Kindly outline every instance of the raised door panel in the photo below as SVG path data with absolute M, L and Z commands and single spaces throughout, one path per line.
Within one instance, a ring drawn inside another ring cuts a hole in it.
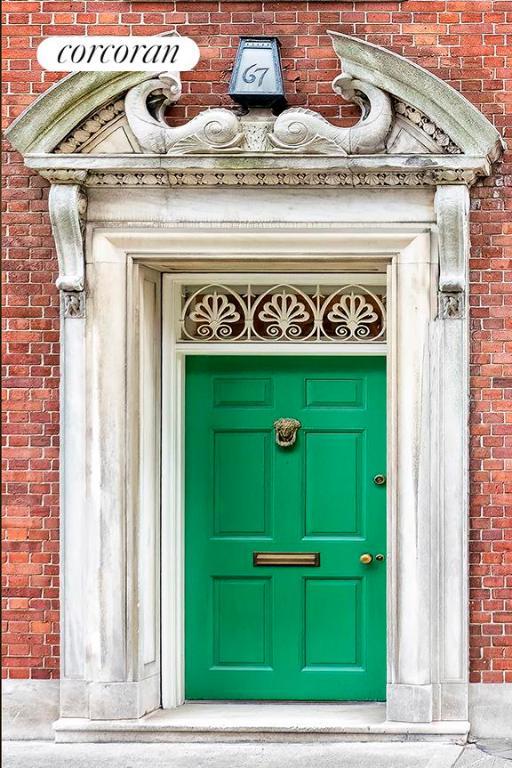
M 305 407 L 337 408 L 359 408 L 364 406 L 365 384 L 363 378 L 329 378 L 322 379 L 308 378 L 305 382 Z
M 267 578 L 214 578 L 212 582 L 213 590 L 213 636 L 212 661 L 213 667 L 256 667 L 269 666 L 270 662 L 272 641 L 271 596 L 271 580 Z
M 363 612 L 361 603 L 362 599 L 361 579 L 310 578 L 305 580 L 304 601 L 304 669 L 316 668 L 333 669 L 360 666 L 362 661 L 362 632 L 361 619 Z
M 214 477 L 213 534 L 219 537 L 269 536 L 269 529 L 271 494 L 270 439 L 268 432 L 231 431 L 214 431 L 213 466 Z
M 304 462 L 305 488 L 305 537 L 345 537 L 360 535 L 362 495 L 361 486 L 363 443 L 363 434 L 359 432 L 317 432 L 309 431 L 305 437 Z
M 268 378 L 232 377 L 214 378 L 213 387 L 214 396 L 213 401 L 215 407 L 244 407 L 269 406 L 272 402 L 272 380 Z

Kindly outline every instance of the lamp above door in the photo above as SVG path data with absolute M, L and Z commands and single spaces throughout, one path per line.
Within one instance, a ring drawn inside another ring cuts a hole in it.
M 282 107 L 286 104 L 285 99 L 278 38 L 274 37 L 241 37 L 235 60 L 234 66 L 229 88 L 229 94 L 234 101 L 245 107 L 268 107 L 277 106 Z

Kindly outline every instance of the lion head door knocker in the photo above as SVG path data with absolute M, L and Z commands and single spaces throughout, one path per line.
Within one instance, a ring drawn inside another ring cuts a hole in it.
M 301 426 L 301 422 L 293 418 L 281 418 L 277 420 L 273 424 L 275 431 L 276 443 L 282 447 L 290 447 L 294 445 L 296 441 L 297 432 Z

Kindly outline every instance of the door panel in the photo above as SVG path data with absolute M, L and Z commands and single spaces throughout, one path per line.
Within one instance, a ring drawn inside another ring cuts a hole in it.
M 363 379 L 306 379 L 306 388 L 305 407 L 363 407 Z
M 305 652 L 304 667 L 344 667 L 361 663 L 360 613 L 361 609 L 361 596 L 360 579 L 322 579 L 305 579 L 305 628 L 304 632 L 305 642 Z
M 190 699 L 380 700 L 385 698 L 385 563 L 376 561 L 364 566 L 359 559 L 362 552 L 385 553 L 386 489 L 373 483 L 375 474 L 385 474 L 385 360 L 379 357 L 191 357 L 187 359 L 186 388 L 186 606 L 186 697 Z M 320 566 L 254 566 L 253 552 L 319 552 Z M 276 445 L 272 422 L 283 416 L 297 418 L 302 423 L 294 446 L 288 449 Z
M 360 527 L 359 514 L 361 506 L 361 466 L 362 452 L 361 448 L 362 436 L 360 432 L 318 432 L 310 431 L 305 436 L 304 459 L 306 525 L 304 534 L 308 537 L 344 537 L 358 534 Z M 337 472 L 332 471 L 332 456 L 337 456 L 338 466 Z
M 216 431 L 214 437 L 213 460 L 214 484 L 214 536 L 226 536 L 269 535 L 268 526 L 271 490 L 270 467 L 270 452 L 269 448 L 270 436 L 268 432 Z M 240 456 L 250 457 L 250 461 L 240 462 Z
M 213 641 L 214 646 L 213 665 L 217 667 L 228 666 L 247 667 L 264 666 L 269 664 L 272 641 L 271 636 L 271 621 L 270 598 L 271 584 L 269 578 L 213 578 L 213 613 L 212 620 L 215 627 Z

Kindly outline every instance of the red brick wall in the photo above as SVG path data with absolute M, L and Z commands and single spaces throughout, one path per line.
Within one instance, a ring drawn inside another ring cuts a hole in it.
M 409 0 L 402 2 L 204 2 L 138 3 L 125 0 L 4 0 L 4 125 L 8 123 L 58 76 L 41 72 L 34 55 L 40 37 L 55 34 L 153 34 L 179 27 L 202 46 L 202 60 L 195 71 L 185 76 L 184 96 L 175 111 L 182 120 L 207 106 L 230 105 L 226 92 L 234 50 L 240 34 L 272 34 L 280 37 L 289 103 L 312 107 L 332 119 L 341 119 L 342 111 L 329 83 L 340 69 L 325 32 L 328 28 L 363 38 L 397 51 L 448 81 L 478 107 L 511 142 L 512 130 L 511 49 L 512 5 L 507 1 Z M 6 377 L 4 480 L 7 491 L 4 528 L 5 674 L 11 677 L 58 677 L 58 296 L 53 284 L 56 268 L 46 208 L 47 184 L 25 169 L 18 155 L 7 148 L 4 170 L 5 282 L 4 334 Z M 512 682 L 512 266 L 511 158 L 493 176 L 472 190 L 471 323 L 472 336 L 471 569 L 471 680 L 475 682 Z

